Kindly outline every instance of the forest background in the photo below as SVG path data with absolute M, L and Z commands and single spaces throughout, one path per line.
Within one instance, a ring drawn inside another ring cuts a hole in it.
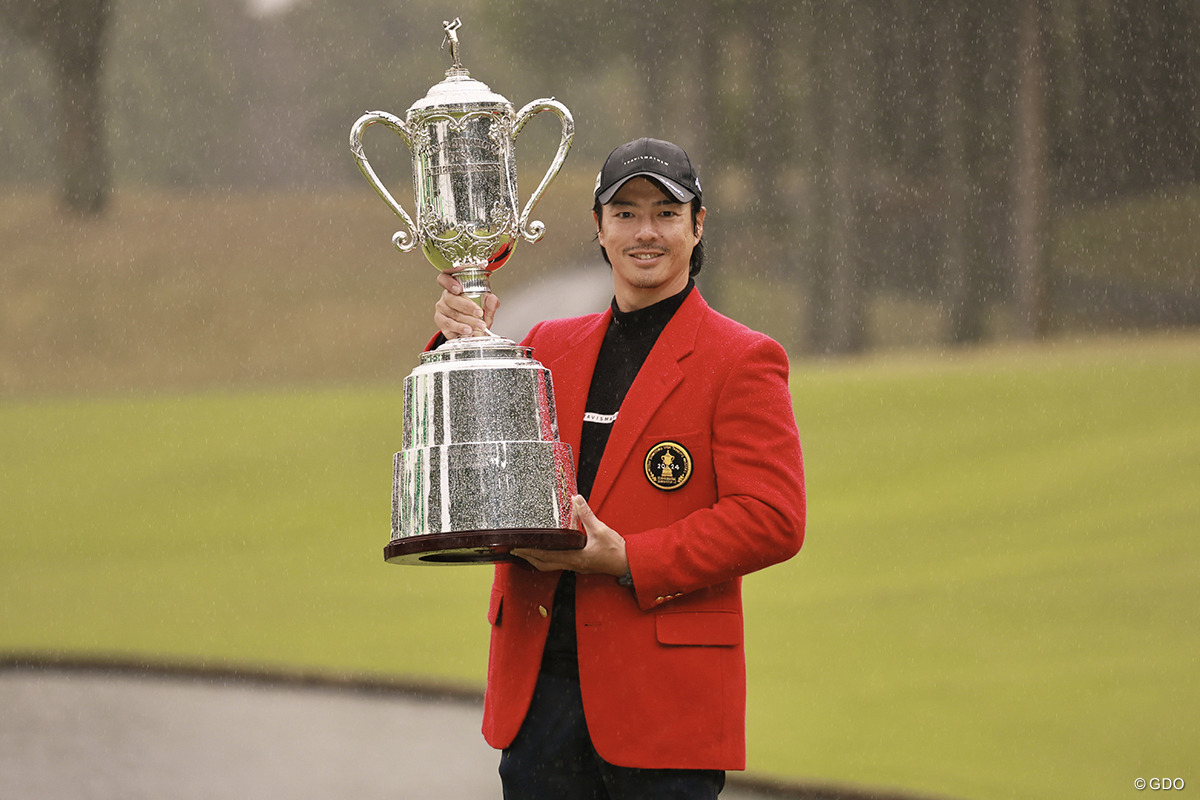
M 1200 6 L 1188 0 L 1032 0 L 991 4 L 914 0 L 887 4 L 710 0 L 695 2 L 581 4 L 547 0 L 392 2 L 248 4 L 235 0 L 183 3 L 154 0 L 3 0 L 0 7 L 0 180 L 13 202 L 30 188 L 55 186 L 62 205 L 78 213 L 117 216 L 113 196 L 161 209 L 164 198 L 273 196 L 275 205 L 257 212 L 263 225 L 224 250 L 231 270 L 237 248 L 255 243 L 259 262 L 288 249 L 277 242 L 285 212 L 302 219 L 320 205 L 335 237 L 387 236 L 390 217 L 358 177 L 346 145 L 349 126 L 366 109 L 401 113 L 441 78 L 450 58 L 440 47 L 443 19 L 462 16 L 462 59 L 472 74 L 515 103 L 552 95 L 573 110 L 578 131 L 570 158 L 538 211 L 552 223 L 544 243 L 523 249 L 501 280 L 502 293 L 549 267 L 596 263 L 587 194 L 597 166 L 615 144 L 646 133 L 678 141 L 694 155 L 705 183 L 711 268 L 700 279 L 713 305 L 776 336 L 795 354 L 848 353 L 881 347 L 963 343 L 1200 323 L 1200 283 L 1195 266 L 1200 191 Z M 558 129 L 538 119 L 517 144 L 524 200 L 549 161 Z M 408 152 L 373 131 L 367 148 L 400 199 L 411 204 Z M 370 247 L 368 270 L 386 270 L 394 293 L 422 279 L 420 259 Z M 395 348 L 383 334 L 346 345 L 343 361 L 375 365 L 351 349 Z M 346 266 L 317 278 L 331 294 L 362 276 Z M 184 254 L 195 243 L 186 236 L 172 246 L 194 271 L 222 269 Z M 13 341 L 37 320 L 10 310 L 5 323 Z M 378 225 L 352 231 L 344 218 L 367 212 Z M 288 256 L 300 281 L 304 251 Z M 6 287 L 13 296 L 16 264 L 10 260 Z M 262 292 L 290 280 L 264 276 Z M 25 204 L 26 214 L 48 215 L 45 205 Z M 203 216 L 193 205 L 176 216 Z M 17 377 L 9 385 L 46 385 Z

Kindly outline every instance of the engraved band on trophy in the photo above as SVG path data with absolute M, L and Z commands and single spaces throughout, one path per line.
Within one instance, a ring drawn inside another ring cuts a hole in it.
M 394 455 L 392 529 L 384 558 L 391 563 L 422 564 L 484 563 L 510 559 L 511 548 L 572 549 L 584 546 L 585 535 L 570 528 L 570 499 L 576 488 L 571 447 L 559 441 L 550 371 L 532 357 L 532 350 L 503 337 L 489 335 L 458 338 L 420 356 L 420 363 L 404 380 L 403 449 Z M 442 23 L 453 64 L 442 81 L 408 109 L 403 119 L 379 110 L 362 115 L 351 128 L 350 149 L 364 177 L 405 225 L 393 235 L 394 246 L 406 253 L 419 245 L 431 265 L 460 279 L 466 295 L 477 301 L 490 290 L 490 275 L 506 263 L 520 238 L 534 243 L 542 237 L 545 225 L 528 217 L 566 158 L 575 128 L 570 112 L 554 99 L 535 100 L 514 113 L 512 103 L 469 75 L 461 63 L 457 33 L 461 20 Z M 538 187 L 518 214 L 514 141 L 530 118 L 548 109 L 560 117 L 562 132 L 558 150 Z M 377 122 L 398 134 L 412 152 L 415 223 L 378 177 L 363 149 L 362 133 Z

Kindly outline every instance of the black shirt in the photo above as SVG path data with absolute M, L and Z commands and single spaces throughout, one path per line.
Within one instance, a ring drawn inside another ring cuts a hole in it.
M 694 281 L 690 278 L 687 285 L 680 293 L 645 308 L 627 312 L 619 311 L 614 297 L 612 304 L 612 318 L 598 355 L 589 390 L 582 430 L 577 486 L 581 496 L 589 497 L 605 447 L 625 396 L 662 331 L 694 287 Z M 541 669 L 555 675 L 578 676 L 574 596 L 576 573 L 564 570 L 557 585 L 550 627 Z

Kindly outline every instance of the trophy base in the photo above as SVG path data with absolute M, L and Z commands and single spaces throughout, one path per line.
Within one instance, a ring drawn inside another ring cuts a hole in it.
M 559 529 L 518 528 L 514 529 L 481 530 L 420 535 L 393 541 L 386 546 L 384 552 L 386 562 L 394 564 L 423 565 L 443 565 L 493 563 L 521 560 L 508 552 L 514 548 L 527 548 L 553 550 L 566 550 L 581 549 L 586 542 L 586 535 L 578 531 Z

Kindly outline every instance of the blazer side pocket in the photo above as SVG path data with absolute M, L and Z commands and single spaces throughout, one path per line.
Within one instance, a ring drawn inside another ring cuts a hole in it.
M 735 611 L 713 610 L 715 611 L 688 611 L 668 612 L 660 611 L 656 613 L 656 634 L 660 644 L 676 646 L 739 646 L 743 640 L 743 629 L 741 613 Z

